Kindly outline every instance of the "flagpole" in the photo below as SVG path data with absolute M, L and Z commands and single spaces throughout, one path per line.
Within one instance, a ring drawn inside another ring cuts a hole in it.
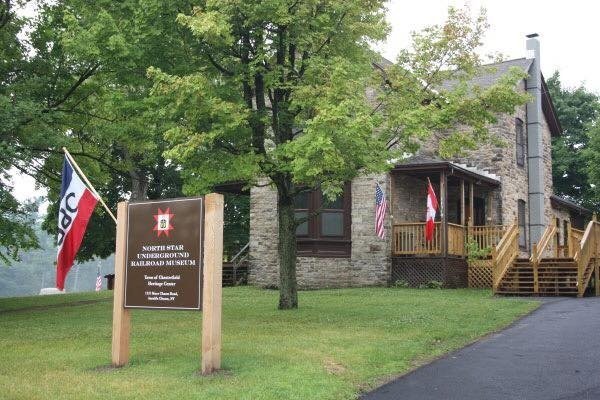
M 117 219 L 108 207 L 102 198 L 95 189 L 91 183 L 87 178 L 74 159 L 65 147 L 63 147 L 63 152 L 64 150 L 65 155 L 73 165 L 78 173 L 83 179 L 90 189 L 99 200 L 113 220 L 114 220 L 115 224 L 117 223 Z

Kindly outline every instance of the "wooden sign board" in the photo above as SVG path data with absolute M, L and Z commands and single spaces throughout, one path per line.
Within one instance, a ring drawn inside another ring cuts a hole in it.
M 125 282 L 125 308 L 169 309 L 184 310 L 201 310 L 202 264 L 202 230 L 204 218 L 204 197 L 192 198 L 138 202 L 128 204 Z
M 124 202 L 118 204 L 115 259 L 115 282 L 113 308 L 112 363 L 116 368 L 127 364 L 129 357 L 130 323 L 130 312 L 133 308 L 202 310 L 201 374 L 209 374 L 219 369 L 221 360 L 221 324 L 223 225 L 224 196 L 210 193 L 203 198 L 177 199 L 157 202 L 153 201 L 128 204 Z

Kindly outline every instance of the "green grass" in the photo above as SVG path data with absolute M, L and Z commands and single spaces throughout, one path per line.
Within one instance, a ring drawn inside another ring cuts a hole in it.
M 129 366 L 118 369 L 108 368 L 110 360 L 112 304 L 110 292 L 37 297 L 0 300 L 0 397 L 12 399 L 45 399 L 54 398 L 93 399 L 328 399 L 353 399 L 360 393 L 412 368 L 427 360 L 458 348 L 485 334 L 505 326 L 538 306 L 537 302 L 516 299 L 492 298 L 488 290 L 421 290 L 385 288 L 308 291 L 299 293 L 300 309 L 296 311 L 276 311 L 277 292 L 244 287 L 224 289 L 223 344 L 223 371 L 211 377 L 198 376 L 201 313 L 191 312 L 134 310 L 132 314 L 131 356 Z M 99 302 L 76 303 L 91 300 Z

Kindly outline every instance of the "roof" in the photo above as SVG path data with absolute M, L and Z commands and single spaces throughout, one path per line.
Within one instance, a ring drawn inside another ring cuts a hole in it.
M 417 172 L 440 171 L 444 170 L 449 171 L 454 175 L 461 175 L 487 184 L 493 186 L 500 186 L 500 181 L 497 176 L 485 170 L 475 167 L 446 160 L 430 155 L 419 154 L 409 158 L 396 165 L 392 170 L 398 172 Z
M 474 77 L 471 81 L 473 85 L 483 88 L 487 88 L 491 86 L 503 76 L 508 73 L 511 68 L 516 67 L 522 70 L 528 74 L 533 63 L 533 59 L 519 58 L 496 63 L 488 64 L 481 66 L 481 72 Z M 562 128 L 553 103 L 545 80 L 542 73 L 541 79 L 542 85 L 542 109 L 546 120 L 549 126 L 552 136 L 559 136 L 562 132 Z M 450 90 L 456 81 L 447 81 L 442 84 L 442 88 Z
M 591 215 L 592 211 L 568 199 L 555 195 L 551 195 L 550 199 L 552 206 L 556 208 L 560 207 L 567 208 L 568 210 L 576 212 L 582 215 Z

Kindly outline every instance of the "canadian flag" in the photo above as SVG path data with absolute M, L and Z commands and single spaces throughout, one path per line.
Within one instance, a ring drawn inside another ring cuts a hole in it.
M 438 202 L 433 188 L 431 183 L 428 178 L 427 210 L 426 219 L 425 233 L 425 237 L 426 241 L 430 241 L 433 239 L 433 235 L 435 226 L 435 219 L 438 208 Z

